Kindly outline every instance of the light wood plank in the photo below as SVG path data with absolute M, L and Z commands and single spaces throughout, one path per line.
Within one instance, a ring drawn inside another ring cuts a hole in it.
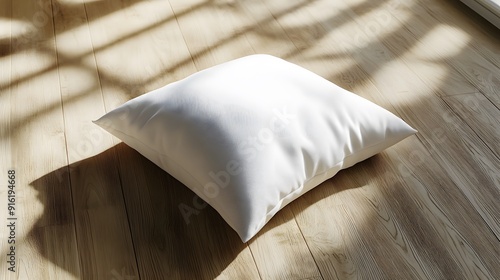
M 350 169 L 339 173 L 333 178 L 316 187 L 291 205 L 297 221 L 324 279 L 357 279 L 361 278 L 378 279 L 388 279 L 387 275 L 376 263 L 374 258 L 370 256 L 369 247 L 362 232 L 355 226 L 368 220 L 367 213 L 353 215 L 346 207 L 348 203 L 356 203 L 349 193 L 351 188 L 363 187 L 348 181 L 346 173 L 354 170 Z
M 485 96 L 479 93 L 474 94 L 460 95 L 455 96 L 445 97 L 444 100 L 457 114 L 483 141 L 489 148 L 492 153 L 500 160 L 500 145 L 499 141 L 500 137 L 500 110 L 492 104 Z
M 12 2 L 12 19 L 15 19 L 18 26 L 13 32 L 16 36 L 11 47 L 11 84 L 10 115 L 11 167 L 16 170 L 17 208 L 18 224 L 16 232 L 17 273 L 8 273 L 5 279 L 23 279 L 42 278 L 77 279 L 79 275 L 78 250 L 76 244 L 73 213 L 68 177 L 57 178 L 54 171 L 67 165 L 66 148 L 59 81 L 56 71 L 46 71 L 32 77 L 33 72 L 52 67 L 57 63 L 56 58 L 51 6 L 35 2 Z M 55 180 L 56 184 L 49 184 Z M 22 30 L 21 26 L 28 28 Z
M 243 20 L 248 20 L 248 17 L 238 17 L 238 15 L 219 6 L 215 3 L 211 1 L 192 0 L 188 1 L 180 0 L 169 1 L 192 58 L 198 71 L 220 63 L 246 55 L 255 53 L 243 35 L 246 30 L 248 23 Z
M 267 1 L 262 1 L 240 1 L 232 8 L 236 10 L 238 17 L 246 17 L 251 19 L 245 19 L 245 22 L 249 22 L 249 24 L 244 31 L 243 34 L 251 46 L 255 53 L 270 54 L 279 57 L 284 57 L 289 53 L 296 51 L 296 47 L 291 41 L 287 34 L 284 32 L 276 18 L 269 10 Z
M 499 273 L 498 264 L 498 256 L 500 252 L 495 245 L 498 241 L 494 235 L 490 234 L 490 229 L 469 199 L 461 193 L 456 191 L 455 181 L 445 176 L 446 172 L 432 159 L 432 155 L 428 154 L 425 147 L 416 141 L 410 142 L 407 146 L 400 145 L 386 152 L 393 159 L 392 164 L 387 164 L 388 169 L 384 171 L 382 179 L 391 184 L 403 182 L 404 191 L 391 185 L 387 188 L 382 189 L 384 197 L 391 198 L 387 200 L 391 205 L 401 207 L 401 211 L 393 211 L 398 215 L 408 215 L 407 219 L 397 219 L 408 222 L 416 228 L 414 232 L 416 238 L 420 237 L 423 244 L 418 246 L 426 251 L 426 259 L 430 258 L 433 263 L 443 263 L 433 269 L 438 269 L 447 277 L 456 273 L 461 273 L 463 278 L 495 279 Z M 431 226 L 427 229 L 413 220 L 414 215 L 409 211 L 418 211 Z M 400 203 L 398 198 L 406 196 L 412 198 L 406 203 Z M 479 232 L 483 232 L 480 240 L 473 239 Z M 440 242 L 427 242 L 431 239 L 442 241 Z M 463 212 L 457 213 L 458 208 L 463 209 Z M 451 259 L 443 257 L 451 254 Z M 413 203 L 417 207 L 410 207 Z M 433 267 L 432 263 L 429 267 Z
M 313 253 L 324 271 L 329 271 L 330 278 L 347 273 L 352 279 L 359 275 L 371 275 L 370 278 L 391 279 L 433 279 L 445 277 L 460 279 L 466 277 L 462 267 L 457 265 L 445 246 L 425 240 L 436 240 L 436 230 L 453 233 L 455 229 L 449 230 L 440 227 L 442 221 L 427 224 L 423 215 L 410 212 L 418 205 L 428 205 L 433 206 L 434 202 L 428 200 L 425 195 L 410 196 L 405 189 L 408 185 L 398 170 L 383 173 L 378 170 L 382 166 L 390 166 L 395 164 L 384 164 L 385 160 L 380 155 L 343 172 L 333 179 L 327 188 L 312 192 L 304 198 L 309 200 L 307 204 L 300 199 L 296 206 L 303 211 L 297 217 L 299 224 L 308 225 L 316 213 L 317 207 L 321 208 L 323 213 L 329 213 L 329 216 L 337 216 L 338 223 L 331 225 L 302 227 L 307 240 L 313 242 L 318 251 Z M 346 236 L 343 243 L 339 244 L 334 235 L 329 235 L 325 228 L 336 227 L 338 232 L 346 231 L 344 219 L 351 222 L 357 233 Z M 344 211 L 332 212 L 329 207 L 338 204 L 343 205 Z M 350 264 L 346 273 L 339 264 L 339 253 L 344 263 Z M 374 258 L 359 258 L 359 252 L 370 252 L 365 254 Z M 363 236 L 363 242 L 356 242 L 356 235 Z M 473 253 L 466 259 L 472 259 L 476 258 Z M 329 250 L 338 253 L 326 254 Z M 480 260 L 475 261 L 480 264 Z
M 56 42 L 58 54 L 58 61 L 62 64 L 58 69 L 62 91 L 67 142 L 69 147 L 68 152 L 73 199 L 79 248 L 87 248 L 80 253 L 82 278 L 109 278 L 119 271 L 133 277 L 138 277 L 135 255 L 121 189 L 119 176 L 116 166 L 116 155 L 91 157 L 114 144 L 111 137 L 90 122 L 105 113 L 99 78 L 97 72 L 90 33 L 88 28 L 86 12 L 83 3 L 75 3 L 70 7 L 60 4 L 59 12 L 54 19 L 56 26 Z
M 0 23 L 0 70 L 0 84 L 10 85 L 0 89 L 0 154 L 2 155 L 0 158 L 0 169 L 4 172 L 3 170 L 7 170 L 12 167 L 11 146 L 10 129 L 11 117 L 11 90 L 10 86 L 11 82 L 11 58 L 10 54 L 12 51 L 11 43 L 12 31 L 12 23 L 8 20 L 2 20 Z M 0 4 L 0 18 L 5 19 L 11 18 L 12 8 L 12 1 L 2 1 Z M 0 213 L 0 217 L 4 218 L 5 213 Z M 2 186 L 6 185 L 5 182 L 1 182 Z M 5 190 L 7 188 L 2 188 L 1 191 Z
M 150 1 L 131 6 L 127 0 L 123 3 L 117 2 L 107 2 L 101 5 L 86 5 L 89 21 L 89 26 L 106 107 L 108 111 L 117 107 L 132 98 L 176 80 L 183 78 L 196 71 L 192 60 L 176 21 L 174 14 L 167 3 L 162 1 Z M 104 18 L 100 18 L 106 13 L 110 15 Z
M 424 13 L 430 15 L 429 20 L 438 19 L 443 25 L 455 26 L 462 30 L 468 34 L 473 34 L 474 39 L 470 43 L 471 48 L 475 49 L 479 53 L 486 59 L 496 66 L 500 68 L 500 30 L 488 23 L 464 4 L 460 2 L 448 1 L 438 1 L 418 0 L 416 6 L 419 6 L 425 9 Z
M 497 264 L 487 264 L 489 260 L 496 259 L 499 253 L 495 246 L 497 239 L 490 235 L 488 228 L 468 200 L 459 192 L 449 192 L 455 187 L 453 182 L 439 174 L 445 174 L 433 160 L 428 158 L 415 158 L 415 154 L 422 153 L 426 149 L 414 138 L 406 140 L 407 144 L 400 144 L 375 157 L 342 172 L 328 182 L 314 190 L 293 204 L 298 214 L 297 220 L 312 251 L 324 275 L 334 279 L 341 275 L 354 278 L 358 275 L 371 275 L 370 278 L 380 278 L 377 274 L 378 268 L 391 275 L 382 275 L 381 279 L 434 279 L 439 278 L 470 279 L 494 279 L 494 275 L 498 275 Z M 333 233 L 346 231 L 345 220 L 349 220 L 355 226 L 357 234 L 351 233 L 341 244 Z M 322 224 L 318 222 L 318 212 L 335 217 L 336 224 Z M 469 244 L 469 239 L 478 234 L 478 230 L 483 231 L 482 237 L 488 237 L 483 240 Z M 372 264 L 369 257 L 356 259 L 356 254 L 364 251 L 374 258 L 376 265 Z M 345 205 L 343 211 L 337 207 L 338 213 L 331 210 L 332 205 Z M 363 236 L 364 242 L 353 244 L 357 235 Z M 456 211 L 457 207 L 465 209 L 466 217 Z M 411 263 L 415 268 L 409 271 L 404 268 Z M 416 174 L 427 174 L 425 178 L 415 178 Z M 445 243 L 437 243 L 429 240 L 441 240 Z M 431 188 L 435 184 L 439 184 L 439 188 Z M 327 230 L 333 226 L 336 230 Z M 464 219 L 469 223 L 463 224 Z
M 252 252 L 260 274 L 263 279 L 323 279 L 305 241 L 299 228 L 296 223 L 293 213 L 289 207 L 285 207 L 271 219 L 265 227 L 249 242 L 249 246 Z
M 384 38 L 384 42 L 389 49 L 396 54 L 404 54 L 404 58 L 410 66 L 427 85 L 430 89 L 442 96 L 478 92 L 477 88 L 467 79 L 456 68 L 461 69 L 467 64 L 462 62 L 463 57 L 470 56 L 481 59 L 475 51 L 471 50 L 468 46 L 473 40 L 470 35 L 459 29 L 442 24 L 426 14 L 424 8 L 418 5 L 413 4 L 408 6 L 401 2 L 396 2 L 392 9 L 388 9 L 393 21 L 398 22 L 411 32 L 401 32 L 393 34 Z M 441 47 L 435 48 L 436 44 Z
M 497 221 L 498 206 L 496 202 L 500 196 L 497 170 L 500 165 L 499 161 L 468 126 L 451 111 L 442 101 L 432 100 L 419 105 L 420 109 L 414 108 L 423 112 L 422 108 L 430 108 L 426 112 L 428 120 L 421 114 L 419 120 L 415 120 L 415 125 L 424 127 L 419 135 L 432 155 L 444 168 L 457 185 L 476 207 L 496 235 L 500 234 Z M 440 123 L 447 124 L 439 126 L 435 124 Z
M 498 107 L 500 106 L 500 100 L 499 95 L 500 81 L 495 74 L 500 72 L 500 48 L 498 44 L 485 43 L 490 40 L 484 40 L 484 35 L 477 38 L 469 34 L 470 27 L 466 20 L 459 23 L 452 17 L 444 13 L 445 16 L 437 16 L 436 11 L 442 10 L 443 3 L 437 3 L 425 2 L 424 5 L 414 5 L 410 7 L 417 14 L 430 14 L 436 16 L 430 17 L 428 16 L 424 19 L 415 16 L 413 20 L 406 25 L 415 35 L 419 39 L 422 35 L 422 28 L 430 30 L 432 27 L 436 28 L 444 26 L 455 25 L 458 26 L 453 28 L 449 27 L 450 32 L 440 32 L 441 40 L 453 43 L 457 45 L 463 45 L 465 39 L 467 44 L 463 46 L 461 50 L 449 59 L 449 52 L 442 48 L 436 48 L 435 50 L 441 58 L 445 60 L 470 83 L 474 85 L 479 90 Z M 465 93 L 458 88 L 446 95 Z M 493 29 L 489 35 L 495 41 L 495 33 L 500 32 Z M 451 14 L 459 12 L 454 8 L 449 8 Z M 431 12 L 429 6 L 436 8 Z M 484 41 L 484 44 L 478 44 L 478 41 Z
M 11 125 L 11 90 L 10 86 L 11 82 L 11 51 L 12 23 L 8 20 L 2 20 L 0 23 L 0 70 L 0 84 L 10 85 L 0 90 L 0 172 L 2 172 L 2 181 L 0 181 L 0 209 L 8 209 L 6 198 L 8 197 L 8 171 L 14 168 L 12 160 Z M 12 6 L 12 1 L 2 1 L 0 4 L 0 19 L 6 19 L 11 18 Z M 6 254 L 10 253 L 10 245 L 7 239 L 11 232 L 7 234 L 2 231 L 0 234 L 0 250 Z M 8 269 L 9 266 L 7 256 L 4 261 L 0 264 L 0 274 L 2 279 L 9 279 L 11 273 Z M 9 213 L 5 210 L 0 212 L 0 220 L 6 221 Z

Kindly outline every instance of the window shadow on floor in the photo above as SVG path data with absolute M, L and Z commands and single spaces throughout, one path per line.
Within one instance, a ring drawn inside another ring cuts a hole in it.
M 179 182 L 124 144 L 120 144 L 98 155 L 59 169 L 44 176 L 30 184 L 38 193 L 38 200 L 44 205 L 44 212 L 28 235 L 28 239 L 37 246 L 41 254 L 58 266 L 78 277 L 85 279 L 109 278 L 116 273 L 139 277 L 139 271 L 142 279 L 174 279 L 178 278 L 203 279 L 213 278 L 220 274 L 238 255 L 246 246 L 233 231 L 211 207 L 206 207 L 188 225 L 179 210 L 179 203 L 191 203 L 194 194 Z M 120 267 L 106 267 L 106 258 L 114 258 L 113 263 L 122 263 Z M 127 172 L 120 178 L 117 174 L 121 172 Z M 73 218 L 72 214 L 73 203 L 75 209 Z M 117 157 L 123 162 L 118 164 Z M 101 201 L 108 201 L 104 205 Z

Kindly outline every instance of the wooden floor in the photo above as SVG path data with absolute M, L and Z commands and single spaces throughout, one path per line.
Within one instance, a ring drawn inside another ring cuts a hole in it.
M 458 1 L 448 0 L 19 0 L 0 0 L 0 225 L 0 279 L 368 279 L 500 279 L 500 32 Z M 292 61 L 392 111 L 417 129 L 419 133 L 330 179 L 280 211 L 259 234 L 245 245 L 213 209 L 208 207 L 192 215 L 186 224 L 178 205 L 193 205 L 193 193 L 139 154 L 90 122 L 130 99 L 215 64 L 253 53 L 267 53 Z M 8 170 L 15 170 L 15 211 L 8 213 Z M 14 221 L 15 229 L 7 227 Z

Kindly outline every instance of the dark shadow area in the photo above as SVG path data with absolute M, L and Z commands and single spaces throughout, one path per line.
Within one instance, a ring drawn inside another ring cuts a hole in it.
M 118 272 L 126 276 L 138 276 L 142 279 L 214 279 L 247 247 L 213 208 L 209 206 L 197 209 L 193 203 L 194 193 L 161 169 L 124 144 L 120 144 L 98 155 L 56 170 L 34 181 L 31 185 L 38 193 L 37 198 L 44 208 L 44 212 L 27 236 L 30 243 L 35 244 L 42 255 L 58 266 L 76 276 L 86 279 L 99 276 L 103 268 L 91 266 L 96 264 L 105 265 L 94 260 L 102 258 L 122 258 L 123 267 L 110 267 L 105 269 L 111 275 Z M 307 195 L 313 204 L 324 196 L 330 196 L 349 188 L 364 186 L 366 177 L 355 176 L 357 170 L 373 164 L 373 159 L 369 159 L 346 170 L 340 171 L 334 178 L 310 191 L 311 193 L 322 192 L 321 196 Z M 265 234 L 269 230 L 288 221 L 293 216 L 283 215 L 279 213 L 257 235 Z M 117 233 L 114 240 L 99 239 L 92 236 L 103 230 Z M 197 211 L 188 217 L 189 224 L 178 208 L 182 204 L 192 207 Z M 357 177 L 356 183 L 342 184 L 352 176 Z M 93 224 L 99 215 L 110 220 Z M 60 250 L 63 254 L 54 254 Z
M 61 268 L 83 279 L 91 279 L 98 276 L 103 276 L 100 271 L 108 271 L 109 275 L 118 272 L 131 276 L 138 276 L 137 271 L 142 279 L 212 279 L 219 275 L 238 255 L 246 246 L 233 231 L 211 207 L 204 208 L 191 217 L 188 225 L 179 209 L 180 204 L 192 205 L 194 193 L 155 165 L 124 144 L 120 144 L 98 155 L 59 169 L 44 176 L 31 183 L 32 187 L 38 191 L 38 198 L 45 210 L 28 235 L 28 240 L 37 246 L 40 253 Z M 123 266 L 103 268 L 107 264 L 97 261 L 102 258 L 122 259 Z M 102 240 L 93 235 L 103 230 L 116 233 L 114 240 Z M 54 255 L 54 243 L 65 253 L 63 257 Z M 47 234 L 48 227 L 57 228 L 58 235 Z M 99 215 L 105 220 L 99 225 Z M 74 218 L 71 212 L 74 204 Z M 125 162 L 118 163 L 117 158 Z
M 273 228 L 287 222 L 296 215 L 299 214 L 309 206 L 314 204 L 321 200 L 335 195 L 343 191 L 355 189 L 365 186 L 369 180 L 369 176 L 359 176 L 358 172 L 362 169 L 374 164 L 378 155 L 365 160 L 349 168 L 341 170 L 334 176 L 309 191 L 295 200 L 301 200 L 302 202 L 293 201 L 282 209 L 258 232 L 256 236 L 249 241 L 250 242 L 256 238 L 264 234 Z M 286 211 L 292 211 L 294 215 L 282 214 Z M 335 215 L 337 213 L 332 212 L 331 215 Z

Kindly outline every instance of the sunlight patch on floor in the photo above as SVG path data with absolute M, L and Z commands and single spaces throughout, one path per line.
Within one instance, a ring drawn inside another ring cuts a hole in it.
M 21 20 L 5 18 L 0 18 L 0 40 L 8 40 L 11 36 L 15 38 L 18 37 L 26 36 L 29 32 L 30 25 L 25 21 Z
M 449 58 L 457 56 L 468 46 L 472 38 L 466 33 L 458 28 L 446 25 L 439 25 L 429 32 L 415 44 L 412 50 L 419 58 L 426 60 L 441 60 L 444 58 Z M 440 51 L 434 52 L 429 52 L 428 46 L 439 46 Z M 455 40 L 449 40 L 448 37 L 453 37 Z M 447 36 L 443 36 L 443 34 L 447 34 Z

